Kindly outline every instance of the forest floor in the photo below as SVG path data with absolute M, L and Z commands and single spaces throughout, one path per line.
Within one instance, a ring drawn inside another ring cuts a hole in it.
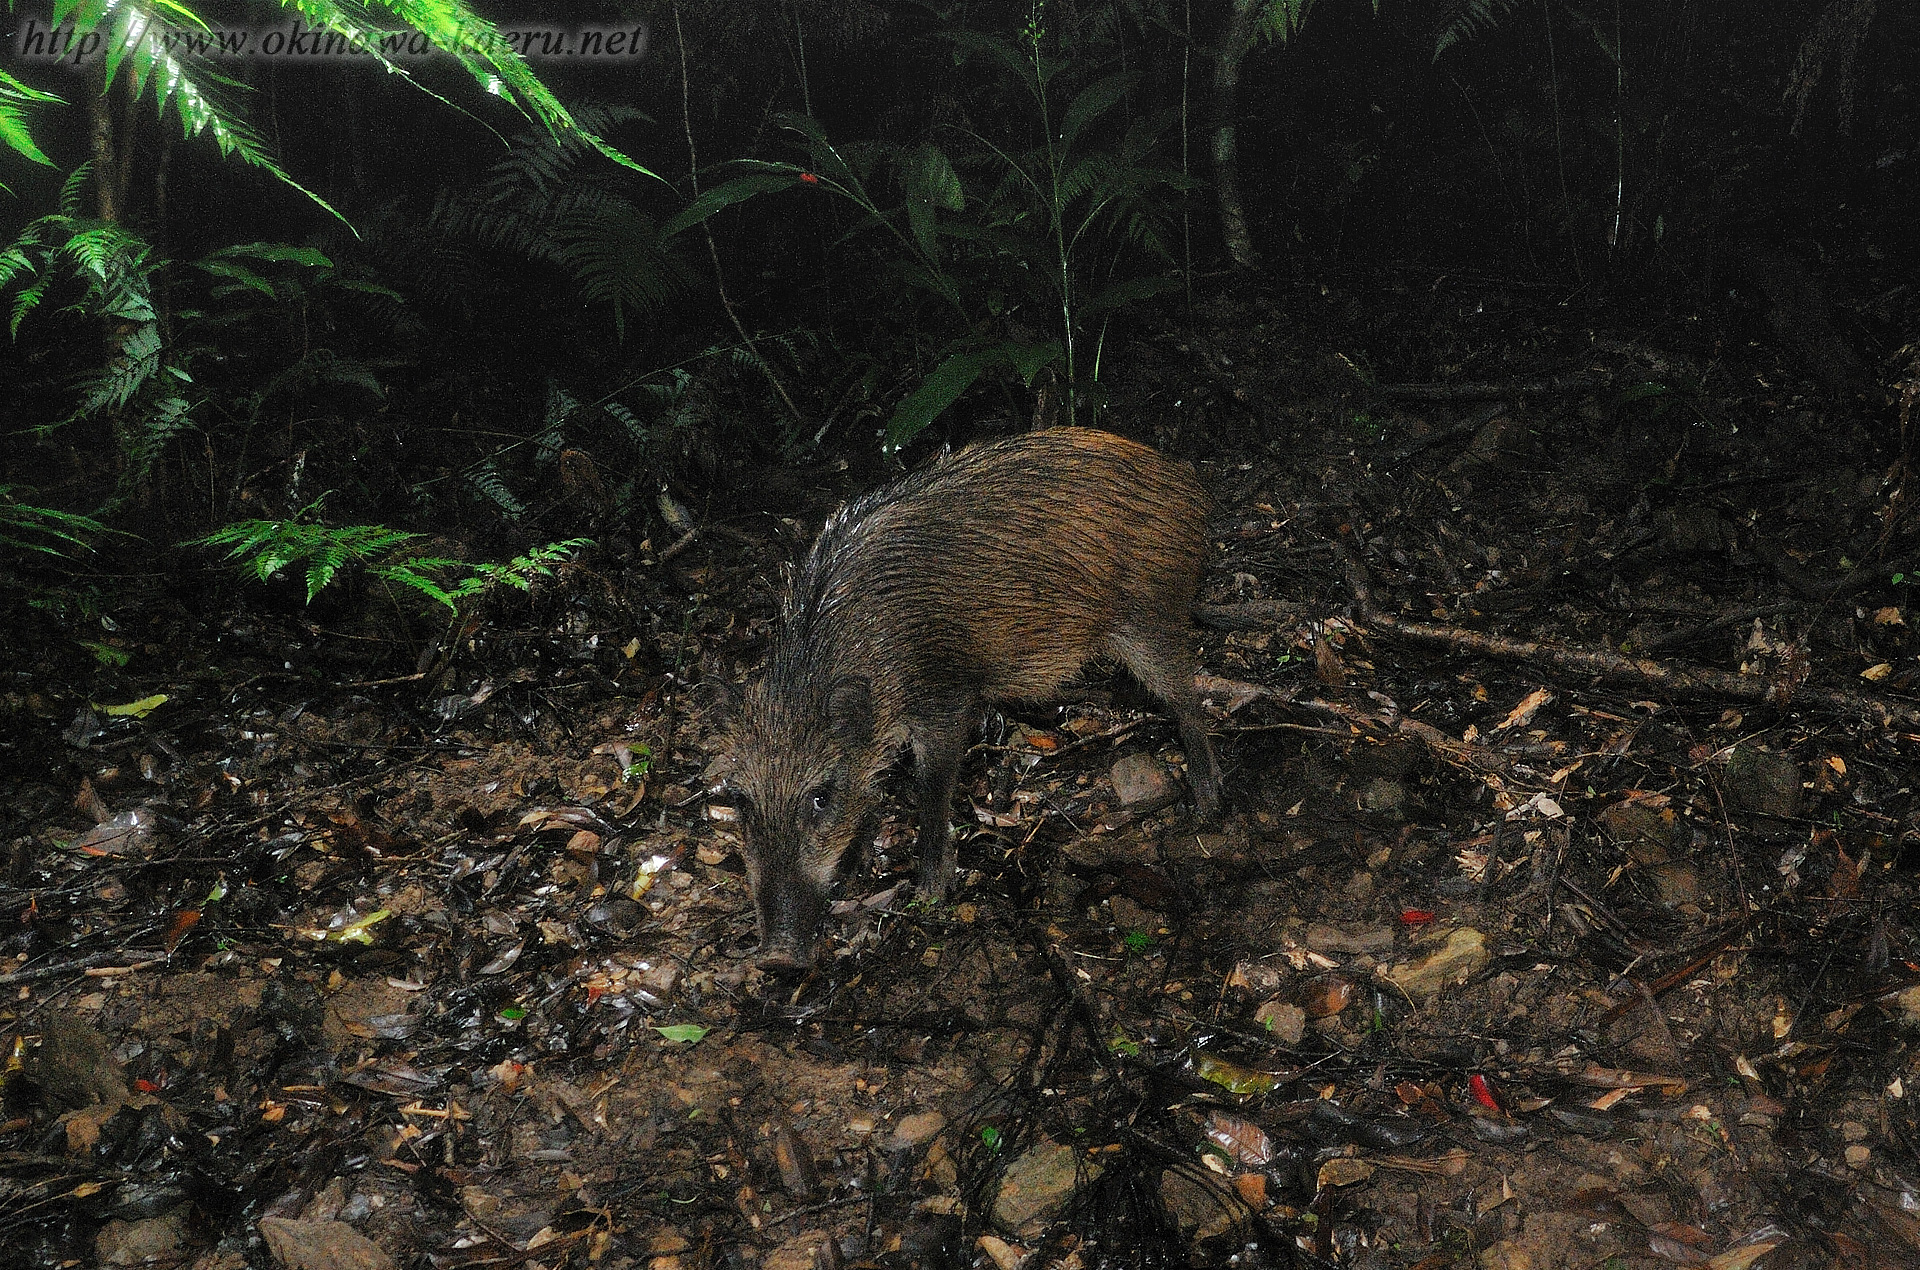
M 834 913 L 829 957 L 800 982 L 763 977 L 729 809 L 712 789 L 722 718 L 686 689 L 702 675 L 748 676 L 764 648 L 780 572 L 836 501 L 884 476 L 869 457 L 787 479 L 788 498 L 727 493 L 728 516 L 663 562 L 664 539 L 584 559 L 531 597 L 495 601 L 425 673 L 374 624 L 229 588 L 215 604 L 123 580 L 110 626 L 33 609 L 0 636 L 0 895 L 11 1059 L 0 1136 L 0 1239 L 9 1266 L 685 1268 L 915 1266 L 1787 1267 L 1920 1265 L 1920 673 L 1912 471 L 1900 461 L 1904 390 L 1832 391 L 1680 318 L 1616 332 L 1462 281 L 1359 301 L 1321 288 L 1213 302 L 1116 358 L 1104 424 L 1193 463 L 1216 496 L 1215 549 L 1197 641 L 1229 798 L 1223 824 L 1192 822 L 1174 730 L 1118 678 L 1095 674 L 1074 701 L 989 715 L 960 782 L 962 883 L 945 906 L 910 905 L 902 798 Z M 1430 386 L 1397 382 L 1394 331 L 1440 328 L 1464 312 Z M 123 667 L 95 663 L 83 639 L 127 655 Z

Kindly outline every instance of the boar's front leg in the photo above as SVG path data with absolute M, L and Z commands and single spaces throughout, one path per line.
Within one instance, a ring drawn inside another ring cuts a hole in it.
M 936 900 L 945 899 L 957 866 L 949 822 L 949 815 L 960 762 L 963 758 L 974 712 L 971 702 L 922 712 L 911 728 L 911 741 L 915 762 L 918 827 L 916 852 L 919 863 L 918 888 L 921 895 Z

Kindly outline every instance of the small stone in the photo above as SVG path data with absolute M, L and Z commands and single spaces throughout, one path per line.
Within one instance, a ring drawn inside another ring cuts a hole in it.
M 1394 933 L 1392 929 L 1377 925 L 1341 925 L 1325 922 L 1314 922 L 1308 926 L 1303 942 L 1308 949 L 1318 952 L 1350 954 L 1386 952 L 1394 946 Z
M 384 1250 L 346 1223 L 335 1221 L 312 1221 L 267 1217 L 259 1220 L 258 1229 L 275 1260 L 288 1270 L 398 1270 L 397 1263 Z
M 1445 986 L 1465 979 L 1485 968 L 1491 959 L 1484 935 L 1472 928 L 1459 928 L 1448 934 L 1443 945 L 1417 961 L 1389 967 L 1383 973 L 1386 979 L 1416 1001 L 1427 1000 L 1438 994 Z
M 106 1266 L 135 1266 L 164 1260 L 171 1263 L 185 1236 L 184 1224 L 179 1209 L 156 1217 L 135 1221 L 111 1220 L 105 1223 L 96 1236 L 95 1245 L 100 1264 Z
M 1844 1156 L 1847 1164 L 1850 1168 L 1858 1169 L 1865 1168 L 1871 1157 L 1871 1149 L 1863 1145 L 1855 1144 L 1845 1148 Z
M 1385 777 L 1376 777 L 1368 782 L 1361 791 L 1360 806 L 1363 811 L 1391 819 L 1397 820 L 1403 817 L 1407 797 L 1405 787 L 1400 781 Z
M 909 1114 L 898 1121 L 888 1141 L 889 1149 L 902 1150 L 916 1148 L 932 1139 L 946 1124 L 944 1116 L 935 1110 Z
M 988 1257 L 997 1270 L 1016 1270 L 1022 1261 L 1028 1254 L 1028 1249 L 1010 1243 L 990 1234 L 982 1234 L 976 1242 L 976 1246 Z
M 667 1228 L 656 1232 L 648 1239 L 647 1252 L 654 1254 L 673 1254 L 690 1251 L 693 1245 L 681 1232 L 673 1228 Z
M 1255 1018 L 1277 1040 L 1286 1045 L 1298 1045 L 1304 1036 L 1307 1013 L 1297 1005 L 1275 1001 L 1264 1002 L 1256 1011 Z
M 1041 1226 L 1066 1203 L 1073 1193 L 1083 1163 L 1073 1147 L 1043 1141 L 1030 1148 L 1010 1164 L 1001 1180 L 992 1211 L 995 1223 L 1005 1230 L 1018 1234 L 1025 1228 Z M 1089 1177 L 1098 1173 L 1097 1166 L 1088 1164 Z
M 1744 743 L 1734 747 L 1727 761 L 1725 790 L 1728 803 L 1734 809 L 1790 818 L 1799 815 L 1802 798 L 1802 773 L 1799 765 L 1787 756 Z
M 1844 1141 L 1851 1143 L 1864 1141 L 1869 1135 L 1869 1129 L 1865 1124 L 1855 1121 L 1847 1121 L 1842 1124 L 1842 1136 Z
M 817 1229 L 809 1229 L 794 1236 L 767 1253 L 761 1263 L 762 1270 L 815 1270 L 818 1255 L 831 1238 L 828 1232 Z
M 1170 805 L 1179 798 L 1179 792 L 1166 765 L 1151 754 L 1135 753 L 1121 757 L 1110 768 L 1110 777 L 1120 802 L 1127 810 L 1142 813 Z

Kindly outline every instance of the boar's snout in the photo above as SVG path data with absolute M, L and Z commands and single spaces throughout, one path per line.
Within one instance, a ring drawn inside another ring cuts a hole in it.
M 787 946 L 764 947 L 756 961 L 758 968 L 769 973 L 783 973 L 798 972 L 811 968 L 811 958 Z
M 762 941 L 755 962 L 763 971 L 804 971 L 812 967 L 827 906 L 827 895 L 796 879 L 783 879 L 762 886 L 759 897 L 759 928 Z

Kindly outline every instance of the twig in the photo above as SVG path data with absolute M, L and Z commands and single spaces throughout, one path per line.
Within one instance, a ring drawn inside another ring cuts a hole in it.
M 1345 544 L 1335 543 L 1335 554 L 1342 564 L 1364 620 L 1374 629 L 1404 642 L 1433 644 L 1503 660 L 1527 662 L 1567 671 L 1658 688 L 1675 697 L 1723 699 L 1816 707 L 1847 715 L 1878 715 L 1881 723 L 1920 724 L 1920 706 L 1868 694 L 1785 683 L 1767 677 L 1664 662 L 1612 652 L 1500 636 L 1447 625 L 1403 621 L 1383 611 L 1375 601 L 1363 567 Z
M 1574 373 L 1493 383 L 1481 382 L 1424 382 L 1383 385 L 1376 390 L 1382 395 L 1407 400 L 1433 401 L 1485 400 L 1513 396 L 1565 395 L 1605 385 L 1607 378 L 1587 372 Z
M 0 986 L 8 986 L 41 980 L 75 972 L 83 972 L 121 962 L 129 955 L 129 950 L 123 949 L 95 954 L 65 962 L 0 974 Z M 151 965 L 152 961 L 146 961 L 142 965 Z
M 1642 652 L 1689 643 L 1703 636 L 1725 628 L 1744 624 L 1750 621 L 1799 607 L 1798 602 L 1786 601 L 1746 607 L 1667 633 L 1646 641 L 1640 645 Z
M 655 564 L 665 563 L 688 548 L 702 534 L 702 527 L 696 525 L 659 553 L 655 558 Z

